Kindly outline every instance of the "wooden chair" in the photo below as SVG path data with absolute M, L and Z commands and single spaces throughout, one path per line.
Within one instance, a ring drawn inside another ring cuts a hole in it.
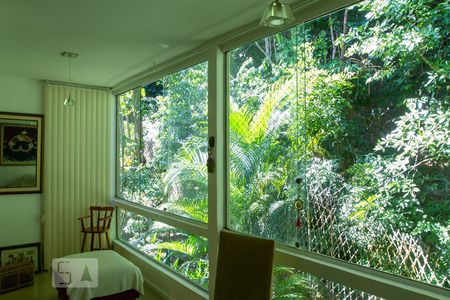
M 111 245 L 109 237 L 109 231 L 111 223 L 114 207 L 106 206 L 90 206 L 90 215 L 78 218 L 81 222 L 81 231 L 83 234 L 81 249 L 81 252 L 84 252 L 85 245 L 86 239 L 87 234 L 91 234 L 91 240 L 90 251 L 97 250 L 102 250 L 101 234 L 104 232 L 108 246 L 108 249 L 111 249 Z M 96 233 L 98 236 L 98 248 L 94 248 L 94 239 Z M 89 227 L 86 227 L 84 223 L 84 219 L 89 219 Z
M 214 294 L 214 300 L 270 300 L 272 288 L 271 284 L 274 255 L 274 241 L 223 231 L 220 234 L 219 247 Z

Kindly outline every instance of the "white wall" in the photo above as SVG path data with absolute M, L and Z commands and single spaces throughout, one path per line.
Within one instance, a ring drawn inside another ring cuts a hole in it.
M 41 194 L 18 194 L 14 195 L 0 195 L 0 247 L 4 246 L 40 242 L 41 238 L 41 225 L 40 221 L 41 209 Z M 0 76 L 0 111 L 5 112 L 13 112 L 39 114 L 43 114 L 43 107 L 41 83 L 37 80 Z

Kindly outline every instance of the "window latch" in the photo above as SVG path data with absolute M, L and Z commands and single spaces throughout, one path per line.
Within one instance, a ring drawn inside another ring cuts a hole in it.
M 210 136 L 208 140 L 208 154 L 207 165 L 208 173 L 213 173 L 215 168 L 215 164 L 214 160 L 212 156 L 212 150 L 214 146 L 215 141 L 214 136 Z

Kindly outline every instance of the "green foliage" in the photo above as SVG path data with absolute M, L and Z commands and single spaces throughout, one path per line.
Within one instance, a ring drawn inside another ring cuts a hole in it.
M 187 277 L 194 282 L 204 287 L 208 287 L 208 269 L 209 265 L 208 258 L 208 244 L 206 239 L 186 234 L 177 229 L 159 222 L 156 222 L 134 213 L 122 211 L 120 215 L 121 218 L 120 223 L 121 229 L 120 234 L 120 238 L 126 241 L 132 246 L 145 253 L 155 260 L 167 266 L 176 272 Z
M 320 299 L 320 297 L 316 297 L 316 291 L 310 286 L 310 282 L 307 277 L 308 276 L 299 272 L 294 269 L 280 266 L 275 266 L 273 273 L 273 286 L 274 286 L 272 299 L 276 300 L 301 299 Z
M 230 229 L 274 239 L 293 246 L 297 241 L 301 248 L 449 288 L 450 234 L 450 160 L 449 63 L 450 1 L 416 0 L 368 1 L 230 51 L 228 138 L 229 142 L 229 191 L 228 216 Z M 205 164 L 207 156 L 207 64 L 201 64 L 165 77 L 156 82 L 121 95 L 119 103 L 120 151 L 120 193 L 126 199 L 207 223 L 208 216 L 207 174 Z M 122 238 L 166 265 L 203 286 L 207 286 L 208 258 L 206 240 L 181 233 L 174 228 L 134 215 L 123 218 Z M 277 266 L 274 272 L 274 299 L 325 299 L 331 283 L 319 279 L 314 280 L 299 271 Z M 303 200 L 305 207 L 300 213 L 293 207 L 296 200 Z M 295 225 L 299 215 L 303 225 L 299 229 Z M 418 261 L 424 263 L 419 269 L 413 264 Z M 404 253 L 418 256 L 404 258 Z
M 205 222 L 208 220 L 207 200 L 206 140 L 207 134 L 207 76 L 207 65 L 203 63 L 165 77 L 158 81 L 119 96 L 119 102 L 121 147 L 120 156 L 120 196 L 148 207 L 156 208 L 185 217 Z M 173 228 L 135 214 L 125 213 L 121 221 L 122 227 L 121 238 L 158 261 L 204 287 L 208 287 L 208 257 L 206 240 L 181 233 Z
M 240 67 L 230 82 L 231 104 L 229 121 L 230 135 L 230 224 L 233 229 L 267 237 L 292 245 L 296 240 L 313 239 L 314 243 L 301 241 L 301 246 L 337 257 L 346 257 L 345 249 L 336 249 L 320 229 L 324 218 L 329 222 L 329 230 L 344 231 L 353 248 L 361 252 L 358 263 L 448 287 L 449 235 L 449 162 L 448 61 L 448 2 L 440 4 L 432 1 L 405 1 L 364 2 L 345 13 L 357 20 L 347 20 L 350 30 L 331 43 L 327 38 L 337 30 L 339 14 L 313 22 L 290 32 L 297 42 L 295 54 L 298 64 L 282 55 L 261 62 L 248 51 L 240 56 L 245 46 L 230 54 Z M 413 238 L 425 252 L 422 259 L 431 266 L 425 275 L 399 267 L 400 262 L 390 258 L 384 235 L 399 233 L 399 239 Z M 299 213 L 310 231 L 294 229 L 296 213 L 292 203 L 298 198 L 307 202 L 308 212 Z M 303 181 L 301 189 L 293 182 L 297 176 Z M 326 217 L 327 209 L 334 212 L 332 218 Z M 371 255 L 363 253 L 371 248 L 376 250 Z M 286 43 L 276 48 L 293 47 Z M 281 64 L 284 72 L 277 71 Z M 275 40 L 286 32 L 274 36 Z
M 206 106 L 207 100 L 207 63 L 202 63 L 167 76 L 156 82 L 134 90 L 121 95 L 119 101 L 121 121 L 120 126 L 121 137 L 120 168 L 120 192 L 122 197 L 149 206 L 165 210 L 202 221 L 207 221 L 207 174 L 205 164 L 206 160 L 207 114 Z M 189 211 L 185 210 L 186 206 L 192 206 Z
M 450 46 L 448 38 L 450 34 L 450 1 L 408 0 L 377 0 L 373 1 L 366 1 L 357 8 L 366 13 L 365 17 L 367 21 L 364 25 L 352 29 L 346 40 L 354 42 L 349 51 L 348 56 L 355 54 L 361 55 L 366 66 L 373 61 L 380 66 L 375 68 L 372 76 L 368 78 L 367 83 L 376 80 L 387 78 L 392 82 L 396 82 L 399 88 L 403 90 L 410 89 L 423 89 L 435 95 L 448 95 L 448 89 L 450 66 L 448 59 Z
M 450 241 L 449 234 L 450 230 L 449 223 L 450 208 L 448 197 L 449 193 L 450 123 L 450 112 L 441 108 L 431 99 L 423 98 L 419 99 L 409 99 L 406 104 L 408 111 L 396 121 L 396 128 L 384 138 L 380 140 L 375 150 L 377 155 L 366 163 L 354 165 L 350 173 L 354 179 L 349 187 L 350 211 L 350 218 L 359 222 L 367 222 L 373 219 L 383 227 L 393 226 L 403 232 L 408 232 L 417 237 L 428 247 L 430 260 L 434 261 L 437 267 L 445 274 L 450 257 L 449 246 Z

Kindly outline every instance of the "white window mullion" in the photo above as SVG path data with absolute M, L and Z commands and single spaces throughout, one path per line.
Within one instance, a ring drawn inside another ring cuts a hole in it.
M 215 274 L 219 240 L 219 232 L 225 227 L 225 216 L 226 170 L 225 157 L 226 153 L 225 144 L 225 114 L 226 110 L 225 102 L 224 89 L 225 81 L 224 54 L 218 46 L 214 46 L 209 49 L 208 54 L 208 132 L 208 137 L 214 137 L 215 141 L 212 150 L 212 157 L 214 161 L 214 171 L 208 174 L 208 221 L 209 225 L 208 232 L 209 254 L 209 287 L 210 299 L 213 299 L 214 291 Z

